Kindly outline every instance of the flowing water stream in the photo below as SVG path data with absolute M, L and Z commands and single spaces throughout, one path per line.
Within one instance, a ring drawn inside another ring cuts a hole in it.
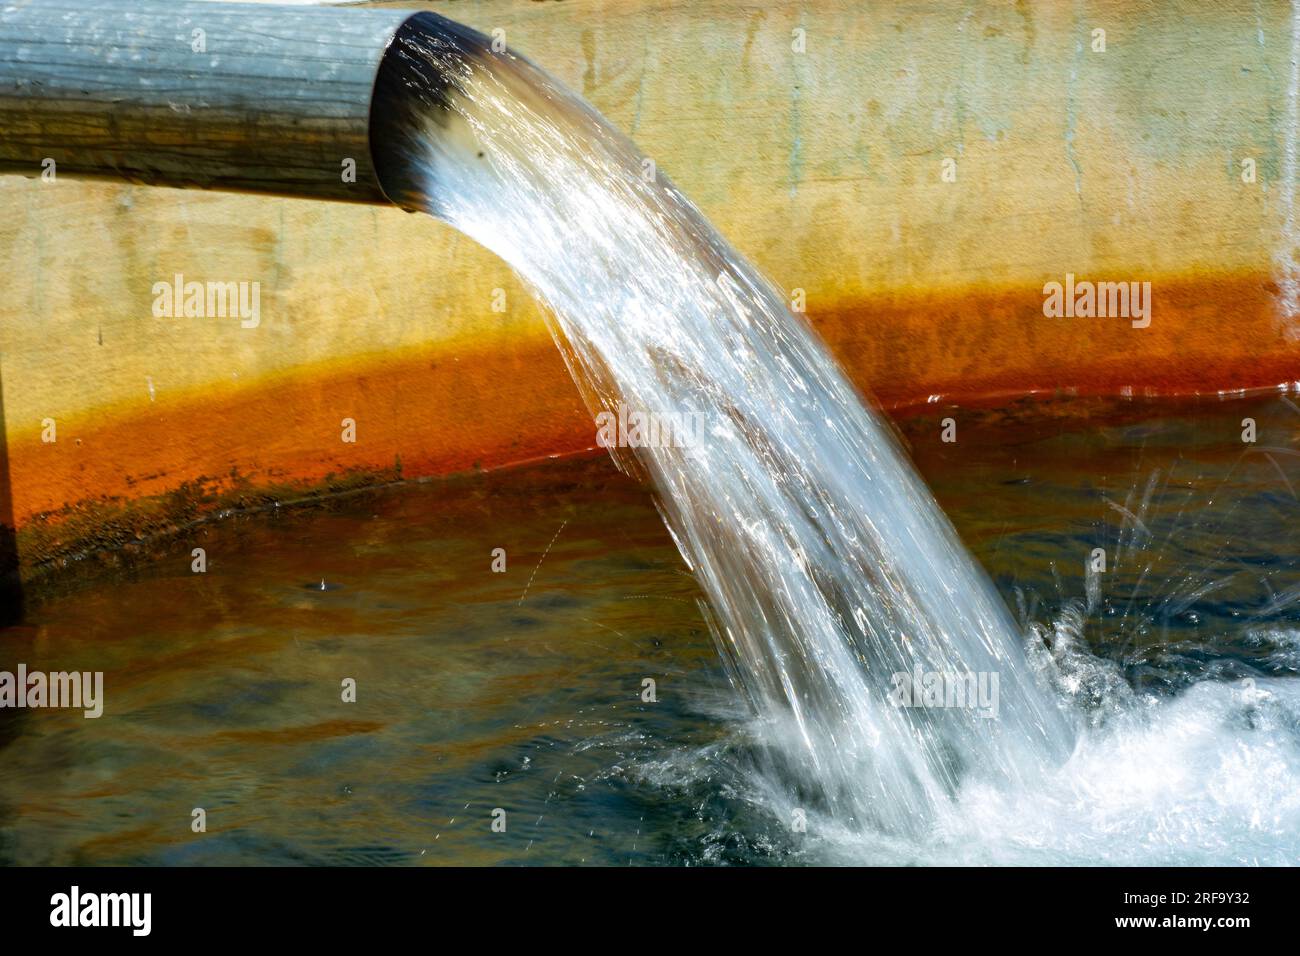
M 810 806 L 847 826 L 908 835 L 927 831 L 964 780 L 1022 786 L 1070 753 L 1071 723 L 1033 675 L 1013 621 L 882 421 L 867 408 L 808 325 L 629 141 L 541 69 L 508 51 L 493 52 L 486 38 L 434 16 L 395 40 L 400 75 L 382 81 L 406 88 L 410 107 L 394 121 L 385 145 L 406 165 L 400 192 L 508 261 L 551 311 L 554 335 L 595 417 L 699 422 L 682 440 L 612 436 L 616 459 L 651 479 L 666 524 L 708 598 L 717 641 L 735 684 L 767 727 L 764 771 L 789 783 Z M 965 704 L 979 691 L 982 706 L 902 707 L 926 680 L 930 688 L 961 687 Z

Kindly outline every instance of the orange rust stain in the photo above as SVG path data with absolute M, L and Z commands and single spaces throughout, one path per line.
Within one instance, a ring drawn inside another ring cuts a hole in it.
M 355 470 L 384 472 L 400 460 L 404 478 L 495 467 L 594 447 L 594 425 L 548 336 L 540 334 L 493 347 L 444 346 L 441 350 L 356 358 L 356 367 L 309 368 L 252 385 L 214 387 L 211 393 L 165 404 L 91 412 L 61 420 L 58 443 L 42 444 L 37 433 L 16 438 L 9 447 L 14 517 L 20 527 L 35 516 L 88 500 L 148 497 L 200 478 L 228 486 L 238 478 L 257 486 L 314 481 Z M 1124 318 L 1044 318 L 1041 287 L 888 295 L 812 309 L 810 319 L 854 380 L 886 407 L 903 408 L 937 394 L 956 402 L 1061 391 L 1083 394 L 1193 395 L 1265 387 L 1300 380 L 1300 343 L 1289 341 L 1277 323 L 1274 289 L 1265 275 L 1213 275 L 1154 281 L 1151 327 L 1137 330 Z M 341 442 L 342 418 L 356 419 L 357 443 Z
M 252 487 L 313 481 L 354 471 L 391 471 L 399 460 L 404 478 L 446 474 L 580 450 L 594 444 L 594 427 L 553 343 L 542 338 L 506 349 L 464 349 L 359 360 L 356 369 L 307 370 L 240 388 L 216 386 L 210 395 L 121 410 L 96 411 L 60 418 L 57 443 L 44 444 L 36 432 L 12 442 L 9 451 L 13 512 L 19 527 L 39 515 L 85 501 L 140 498 L 171 491 L 185 482 L 203 480 L 218 489 L 246 480 Z M 342 441 L 344 417 L 355 420 L 356 443 Z
M 1300 379 L 1300 342 L 1288 341 L 1277 319 L 1276 288 L 1265 274 L 1213 274 L 1153 280 L 1151 324 L 1137 329 L 1125 318 L 1045 318 L 1041 287 L 975 290 L 959 295 L 916 292 L 835 307 L 809 315 L 812 323 L 856 382 L 889 409 L 922 403 L 933 394 L 956 402 L 1060 392 L 1082 395 L 1111 395 L 1192 396 L 1242 389 L 1266 388 Z

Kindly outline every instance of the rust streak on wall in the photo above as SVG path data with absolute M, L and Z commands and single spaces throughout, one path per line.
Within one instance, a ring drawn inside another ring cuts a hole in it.
M 19 527 L 39 514 L 51 518 L 88 501 L 143 498 L 167 492 L 186 482 L 307 485 L 345 472 L 391 472 L 408 478 L 455 473 L 582 451 L 594 446 L 594 427 L 550 338 L 540 335 L 505 348 L 465 346 L 383 355 L 185 396 L 145 408 L 101 409 L 60 421 L 58 443 L 44 445 L 37 430 L 18 436 L 11 449 L 14 514 Z M 1300 353 L 1274 328 L 1272 288 L 1264 275 L 1213 275 L 1155 281 L 1152 326 L 1136 330 L 1123 318 L 1050 318 L 1043 316 L 1041 289 L 977 290 L 946 296 L 918 292 L 811 309 L 810 320 L 857 384 L 885 407 L 904 408 L 936 395 L 957 403 L 1036 393 L 1190 395 L 1269 387 L 1300 377 Z M 342 442 L 342 416 L 356 420 L 356 443 Z M 1230 328 L 1212 319 L 1227 312 L 1234 316 Z

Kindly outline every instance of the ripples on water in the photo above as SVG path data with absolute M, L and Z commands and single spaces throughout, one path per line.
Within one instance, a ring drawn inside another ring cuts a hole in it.
M 1277 399 L 1192 406 L 1036 402 L 1014 411 L 939 410 L 903 425 L 919 468 L 1018 618 L 1030 649 L 1049 641 L 1057 695 L 1084 728 L 1075 754 L 1034 786 L 965 785 L 927 833 L 899 838 L 810 813 L 807 834 L 790 832 L 790 811 L 814 797 L 762 758 L 774 727 L 754 724 L 731 690 L 697 602 L 701 597 L 644 489 L 597 458 L 341 499 L 325 509 L 251 516 L 211 525 L 152 560 L 51 596 L 0 638 L 0 665 L 105 670 L 108 717 L 94 722 L 57 711 L 0 713 L 0 859 L 30 863 L 954 863 L 1293 863 L 1300 848 L 1300 587 L 1295 455 L 1262 448 L 1295 448 L 1300 413 Z M 1113 554 L 1090 611 L 1083 557 L 1099 545 Z M 1260 421 L 1260 447 L 1244 452 L 1238 423 L 1247 414 Z M 957 445 L 940 444 L 938 418 L 953 413 L 963 423 Z M 189 834 L 189 809 L 208 808 L 210 833 Z M 208 548 L 210 572 L 191 575 L 189 548 Z M 341 677 L 358 679 L 358 703 L 339 703 Z M 492 547 L 508 548 L 507 573 L 490 573 Z M 507 834 L 490 833 L 489 812 L 508 809 Z M 643 678 L 657 680 L 658 703 L 640 702 Z

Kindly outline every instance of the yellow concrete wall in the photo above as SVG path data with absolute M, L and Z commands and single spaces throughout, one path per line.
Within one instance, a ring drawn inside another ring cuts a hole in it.
M 1300 378 L 1296 323 L 1282 293 L 1295 276 L 1295 22 L 1290 4 L 1170 2 L 869 3 L 835 0 L 799 3 L 483 0 L 422 5 L 486 31 L 504 28 L 509 43 L 572 85 L 634 139 L 735 244 L 783 287 L 806 289 L 809 315 L 858 381 L 888 403 L 1049 390 L 1190 392 L 1275 384 Z M 187 490 L 150 513 L 147 528 L 201 511 L 219 493 L 318 483 L 328 475 L 405 476 L 496 465 L 591 446 L 593 432 L 534 306 L 502 262 L 435 221 L 390 209 L 13 177 L 0 179 L 0 255 L 7 266 L 0 304 L 0 377 L 9 481 L 0 480 L 0 522 L 42 529 L 19 545 L 29 566 L 103 535 L 121 503 Z M 1156 307 L 1148 330 L 1121 321 L 1045 319 L 1042 285 L 1070 273 L 1093 279 L 1152 281 Z M 151 286 L 182 272 L 187 278 L 260 281 L 262 324 L 245 330 L 233 319 L 153 319 Z M 343 417 L 357 419 L 357 444 L 339 440 Z M 508 312 L 491 312 L 492 289 L 507 291 Z M 42 420 L 57 422 L 57 442 L 41 442 Z M 1257 162 L 1257 181 L 1242 182 L 1243 159 Z M 956 160 L 956 183 L 940 177 L 944 158 Z M 1093 52 L 1093 29 L 1106 30 L 1106 52 Z

